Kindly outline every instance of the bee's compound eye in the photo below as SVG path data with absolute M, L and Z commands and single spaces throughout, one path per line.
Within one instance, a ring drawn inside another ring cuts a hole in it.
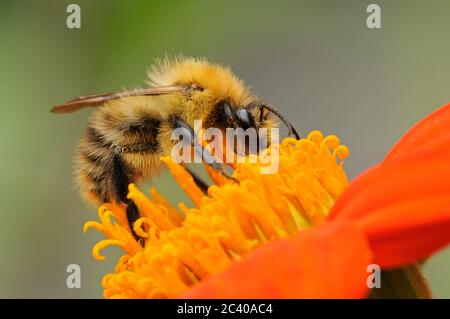
M 227 125 L 231 125 L 231 127 L 236 127 L 238 123 L 237 122 L 238 118 L 237 120 L 236 116 L 229 103 L 225 101 L 221 101 L 217 106 L 217 112 L 216 110 L 218 116 L 222 121 L 222 123 L 227 123 Z
M 241 125 L 240 126 L 244 128 L 254 127 L 255 126 L 255 122 L 253 116 L 248 110 L 244 109 L 237 109 L 235 113 L 237 118 L 239 121 Z
M 223 110 L 224 113 L 227 118 L 233 118 L 233 112 L 231 107 L 226 101 L 222 101 L 220 105 Z

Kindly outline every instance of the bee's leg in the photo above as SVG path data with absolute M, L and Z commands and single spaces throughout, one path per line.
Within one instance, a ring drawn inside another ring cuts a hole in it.
M 128 170 L 120 155 L 119 154 L 115 154 L 112 159 L 112 178 L 113 186 L 115 189 L 115 194 L 119 201 L 127 205 L 126 209 L 127 219 L 131 232 L 134 238 L 143 246 L 144 241 L 141 237 L 136 234 L 133 227 L 136 221 L 140 216 L 138 209 L 134 202 L 127 198 L 128 190 L 128 186 L 132 181 L 129 177 L 127 173 Z
M 185 133 L 183 136 L 183 142 L 190 144 L 194 150 L 207 164 L 227 178 L 234 181 L 234 182 L 238 183 L 240 182 L 230 175 L 225 171 L 223 163 L 219 163 L 215 157 L 206 149 L 201 145 L 197 141 L 196 135 L 193 129 L 190 125 L 179 119 L 175 119 L 173 123 L 174 128 L 179 128 L 184 129 Z
M 127 220 L 132 234 L 136 241 L 138 241 L 143 247 L 144 240 L 138 235 L 136 233 L 134 229 L 134 225 L 135 221 L 141 217 L 138 209 L 136 205 L 133 201 L 129 200 L 127 200 L 126 205 L 127 205 L 126 210 Z
M 209 186 L 209 184 L 203 180 L 203 179 L 190 169 L 187 167 L 185 167 L 185 168 L 193 178 L 193 179 L 195 183 L 200 189 L 202 192 L 206 194 Z
M 239 181 L 228 173 L 225 169 L 225 165 L 222 163 L 218 162 L 214 156 L 206 149 L 201 146 L 196 147 L 199 144 L 195 145 L 194 146 L 194 151 L 198 153 L 201 156 L 203 156 L 203 160 L 211 167 L 217 171 L 222 175 L 228 179 L 234 181 L 234 182 L 239 184 Z

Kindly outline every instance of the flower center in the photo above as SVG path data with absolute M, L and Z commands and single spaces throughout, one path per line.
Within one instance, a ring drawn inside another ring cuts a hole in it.
M 207 166 L 214 185 L 209 188 L 207 196 L 202 193 L 186 170 L 168 157 L 162 158 L 178 183 L 189 196 L 196 207 L 191 209 L 182 203 L 178 204 L 182 214 L 155 191 L 151 190 L 152 199 L 148 198 L 131 183 L 128 197 L 136 203 L 142 216 L 134 225 L 135 232 L 146 240 L 144 249 L 134 239 L 127 225 L 124 208 L 115 204 L 106 204 L 99 209 L 100 222 L 86 222 L 84 229 L 94 228 L 102 232 L 108 239 L 99 242 L 93 249 L 93 256 L 101 260 L 100 250 L 109 245 L 117 245 L 127 253 L 119 260 L 115 273 L 106 275 L 103 280 L 105 297 L 158 298 L 164 297 L 171 298 L 179 296 L 195 284 L 211 275 L 225 270 L 231 263 L 244 257 L 251 251 L 269 241 L 290 236 L 304 229 L 322 224 L 335 201 L 349 184 L 342 165 L 349 152 L 347 147 L 339 144 L 339 139 L 335 136 L 324 137 L 320 131 L 312 131 L 307 138 L 297 140 L 290 138 L 284 139 L 281 145 L 274 145 L 263 152 L 279 152 L 279 170 L 273 174 L 260 174 L 261 163 L 247 163 L 235 164 L 233 176 L 238 180 L 239 184 L 229 180 Z

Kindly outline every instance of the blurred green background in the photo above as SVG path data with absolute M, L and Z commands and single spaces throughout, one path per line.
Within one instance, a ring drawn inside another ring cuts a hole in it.
M 49 114 L 50 106 L 82 94 L 103 92 L 144 84 L 146 70 L 155 58 L 170 54 L 204 56 L 229 65 L 261 96 L 283 111 L 303 133 L 316 129 L 339 135 L 352 152 L 346 163 L 347 172 L 353 177 L 382 158 L 399 137 L 414 123 L 437 107 L 450 101 L 450 1 L 445 1 L 280 1 L 77 1 L 16 1 L 0 0 L 0 131 L 1 145 L 0 168 L 0 298 L 102 297 L 101 276 L 113 270 L 119 250 L 107 248 L 107 261 L 97 263 L 91 256 L 91 247 L 102 237 L 94 231 L 82 236 L 82 225 L 87 220 L 97 218 L 96 209 L 85 205 L 72 187 L 72 159 L 77 141 L 84 131 L 90 109 L 65 116 Z M 436 297 L 450 297 L 450 249 L 436 255 L 426 264 L 425 271 Z M 369 30 L 366 26 L 366 6 L 372 2 L 378 3 L 382 9 L 382 30 Z M 183 197 L 169 175 L 164 174 L 153 183 L 174 202 Z M 80 4 L 82 13 L 82 28 L 70 30 L 66 26 L 66 6 L 72 2 Z M 66 266 L 72 263 L 80 264 L 82 271 L 82 289 L 66 288 Z

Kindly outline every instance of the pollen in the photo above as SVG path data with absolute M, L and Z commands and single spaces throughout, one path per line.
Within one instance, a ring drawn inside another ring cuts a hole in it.
M 204 279 L 223 271 L 232 263 L 243 258 L 254 249 L 270 241 L 291 236 L 305 229 L 322 224 L 335 201 L 348 185 L 348 180 L 343 169 L 343 161 L 349 154 L 348 148 L 340 143 L 338 137 L 332 135 L 324 137 L 320 131 L 313 131 L 304 139 L 285 138 L 280 145 L 272 145 L 258 156 L 265 156 L 276 151 L 279 155 L 279 170 L 272 174 L 261 174 L 261 162 L 234 164 L 233 176 L 239 183 L 230 180 L 208 166 L 206 168 L 214 184 L 210 186 L 206 195 L 197 187 L 191 176 L 184 168 L 167 157 L 162 158 L 177 182 L 194 203 L 192 208 L 181 202 L 176 209 L 153 188 L 147 197 L 134 185 L 130 183 L 128 198 L 135 202 L 142 216 L 134 225 L 134 231 L 146 241 L 143 246 L 135 241 L 126 221 L 124 207 L 116 204 L 105 204 L 99 210 L 99 222 L 88 221 L 83 229 L 95 228 L 107 238 L 95 245 L 92 252 L 96 259 L 104 259 L 100 251 L 111 244 L 122 248 L 125 254 L 119 260 L 114 273 L 107 274 L 103 279 L 104 297 L 109 298 L 176 298 Z

